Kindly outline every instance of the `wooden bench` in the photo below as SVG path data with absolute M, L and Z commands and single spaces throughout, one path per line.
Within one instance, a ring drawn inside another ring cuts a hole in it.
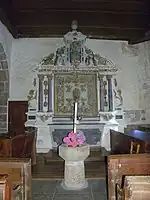
M 121 185 L 122 181 L 122 177 L 128 175 L 128 176 L 132 175 L 141 175 L 139 176 L 146 175 L 146 176 L 150 175 L 150 154 L 124 154 L 120 155 L 110 155 L 107 157 L 108 161 L 108 200 L 115 200 L 116 198 L 116 184 Z
M 26 200 L 30 200 L 32 199 L 31 188 L 31 176 L 32 178 L 31 171 L 31 163 L 30 159 L 24 159 L 6 158 L 1 158 L 0 161 L 0 176 L 7 176 L 7 180 L 5 182 L 6 185 L 8 179 L 11 184 L 11 199 L 8 198 L 3 200 L 11 200 L 15 199 L 14 197 L 16 196 L 16 199 Z M 9 187 L 10 189 L 10 184 L 8 184 L 7 184 Z M 18 197 L 20 196 L 21 198 Z
M 116 154 L 120 154 L 145 153 L 150 153 L 150 133 L 145 132 L 138 130 L 134 130 L 130 132 L 125 134 L 126 133 L 117 132 L 119 131 L 110 130 L 110 141 L 111 151 L 110 153 L 115 155 Z
M 126 175 L 122 177 L 122 181 L 121 185 L 117 184 L 116 185 L 116 200 L 134 200 L 149 200 L 150 198 L 150 176 L 147 175 L 143 176 L 139 175 L 135 175 L 129 176 L 130 175 Z

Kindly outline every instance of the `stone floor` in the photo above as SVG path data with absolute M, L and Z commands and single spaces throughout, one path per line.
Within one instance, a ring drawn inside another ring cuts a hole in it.
M 88 188 L 78 191 L 68 191 L 63 189 L 60 184 L 62 182 L 60 181 L 40 180 L 33 180 L 32 182 L 33 200 L 107 200 L 106 181 L 105 179 L 93 180 L 95 179 L 91 180 L 88 180 Z

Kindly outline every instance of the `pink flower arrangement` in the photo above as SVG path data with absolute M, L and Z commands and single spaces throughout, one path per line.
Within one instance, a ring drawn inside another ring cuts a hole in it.
M 84 132 L 79 131 L 78 133 L 74 133 L 73 131 L 69 133 L 68 136 L 63 138 L 63 142 L 69 146 L 73 147 L 74 148 L 78 146 L 83 145 L 85 142 L 85 137 L 83 133 Z

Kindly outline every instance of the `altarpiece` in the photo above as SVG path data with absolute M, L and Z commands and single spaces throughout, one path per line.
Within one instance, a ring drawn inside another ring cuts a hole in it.
M 115 109 L 121 105 L 122 97 L 116 91 L 114 86 L 116 79 L 114 78 L 117 71 L 117 69 L 114 63 L 98 54 L 95 54 L 91 49 L 86 46 L 87 37 L 77 30 L 77 22 L 73 20 L 72 27 L 72 31 L 68 32 L 64 37 L 64 46 L 58 48 L 55 53 L 51 53 L 47 56 L 43 58 L 37 69 L 37 76 L 33 81 L 33 88 L 29 92 L 28 98 L 29 102 L 29 109 L 28 109 L 26 126 L 32 126 L 37 127 L 37 152 L 46 152 L 50 149 L 57 147 L 62 142 L 62 138 L 72 129 L 73 119 L 73 113 L 74 99 L 77 98 L 78 102 L 78 124 L 77 129 L 83 131 L 86 137 L 88 143 L 92 146 L 101 146 L 102 135 L 111 128 L 117 130 L 118 124 L 115 119 Z

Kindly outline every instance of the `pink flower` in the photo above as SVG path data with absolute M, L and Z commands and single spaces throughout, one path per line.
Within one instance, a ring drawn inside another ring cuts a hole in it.
M 72 141 L 76 140 L 76 133 L 72 132 L 71 131 L 68 135 L 68 136 L 71 140 Z
M 84 135 L 81 131 L 77 133 L 74 133 L 72 130 L 68 135 L 67 137 L 64 137 L 63 142 L 69 146 L 72 146 L 74 148 L 79 145 L 80 145 L 84 144 L 85 140 L 85 136 Z
M 84 143 L 84 139 L 81 135 L 79 138 L 78 136 L 77 142 L 78 140 L 78 144 L 80 144 L 80 145 Z
M 70 139 L 68 138 L 70 137 L 64 137 L 63 142 L 67 144 L 68 145 L 72 144 L 71 143 Z
M 74 149 L 77 145 L 77 141 L 75 140 L 71 142 L 71 145 Z

